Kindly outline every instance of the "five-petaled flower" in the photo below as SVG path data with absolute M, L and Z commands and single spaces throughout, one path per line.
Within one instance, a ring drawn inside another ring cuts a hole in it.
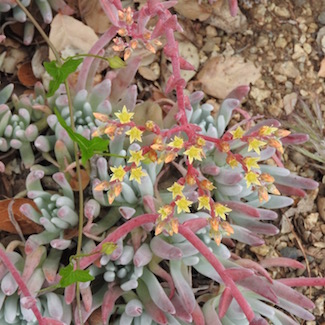
M 160 208 L 159 208 L 158 212 L 160 216 L 161 220 L 167 219 L 166 218 L 170 215 L 171 215 L 173 211 L 173 207 L 170 205 L 165 205 Z
M 138 182 L 140 185 L 141 183 L 141 179 L 142 177 L 147 175 L 146 173 L 142 171 L 142 167 L 140 166 L 141 167 L 133 168 L 131 169 L 130 174 L 130 181 L 134 180 Z
M 141 161 L 145 159 L 143 156 L 143 152 L 142 150 L 136 151 L 130 150 L 130 154 L 131 156 L 128 161 L 130 163 L 135 163 L 137 167 L 139 165 Z
M 259 169 L 260 168 L 257 162 L 259 161 L 259 157 L 245 157 L 244 160 L 244 162 L 246 166 L 248 171 L 251 171 L 251 168 L 255 168 Z
M 232 131 L 229 132 L 233 135 L 233 139 L 241 139 L 243 136 L 245 132 L 239 125 L 236 130 Z
M 111 181 L 120 180 L 118 181 L 122 182 L 126 173 L 123 167 L 123 166 L 120 165 L 119 167 L 110 167 L 110 168 L 113 173 L 112 178 L 111 176 Z
M 203 152 L 202 148 L 196 147 L 197 146 L 192 146 L 183 153 L 188 156 L 188 157 L 190 164 L 192 164 L 194 159 L 201 161 L 202 161 L 202 157 L 204 156 L 204 152 Z
M 248 141 L 249 146 L 248 148 L 248 152 L 252 150 L 253 150 L 258 154 L 260 154 L 260 147 L 262 147 L 267 144 L 266 142 L 258 140 L 259 139 L 253 138 L 249 138 Z
M 272 134 L 278 130 L 278 128 L 269 126 L 262 126 L 259 130 L 259 135 L 262 136 L 267 136 Z
M 222 204 L 217 202 L 217 203 L 214 204 L 214 209 L 215 215 L 220 217 L 221 218 L 225 220 L 226 219 L 226 215 L 225 214 L 230 212 L 233 210 L 229 208 Z
M 256 172 L 251 171 L 247 173 L 246 173 L 245 177 L 244 177 L 246 181 L 247 185 L 247 188 L 249 188 L 251 184 L 256 185 L 261 185 L 259 179 L 258 180 L 259 176 Z
M 130 122 L 134 114 L 133 112 L 128 112 L 126 106 L 123 106 L 122 111 L 122 112 L 115 113 L 115 115 L 119 120 L 121 124 L 126 124 Z
M 190 210 L 189 208 L 193 202 L 188 200 L 184 197 L 181 198 L 175 201 L 175 203 L 177 207 L 177 212 L 178 214 L 182 212 L 190 212 Z
M 206 195 L 205 195 L 198 197 L 199 207 L 198 205 L 198 210 L 199 210 L 204 208 L 210 211 L 211 211 L 210 202 L 210 197 Z
M 183 138 L 176 136 L 175 136 L 172 142 L 168 143 L 168 146 L 178 149 L 179 149 L 183 148 L 184 142 Z
M 183 193 L 182 192 L 184 188 L 184 185 L 182 185 L 176 182 L 174 182 L 172 186 L 166 189 L 171 192 L 172 192 L 173 199 L 177 197 L 178 196 L 183 196 Z
M 132 143 L 136 140 L 140 142 L 142 142 L 142 136 L 143 130 L 142 132 L 139 128 L 135 127 L 133 127 L 125 133 L 128 135 L 129 135 L 130 139 L 130 143 Z

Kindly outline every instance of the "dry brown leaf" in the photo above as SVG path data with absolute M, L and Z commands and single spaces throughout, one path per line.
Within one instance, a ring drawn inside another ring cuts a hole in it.
M 81 169 L 80 171 L 81 173 L 82 185 L 82 189 L 84 190 L 86 188 L 90 181 L 90 178 L 88 174 L 85 170 Z M 69 182 L 71 187 L 73 191 L 79 191 L 79 183 L 76 175 L 75 177 L 71 178 Z
M 197 20 L 203 21 L 207 20 L 210 16 L 213 10 L 211 5 L 207 3 L 201 3 L 200 5 L 198 1 L 188 0 L 178 0 L 177 3 L 174 7 L 175 10 L 182 15 L 187 18 L 193 20 Z
M 243 58 L 239 56 L 227 57 L 218 56 L 212 58 L 207 61 L 197 77 L 198 81 L 202 84 L 202 90 L 206 93 L 217 98 L 224 99 L 232 90 L 241 85 L 248 85 L 253 83 L 261 77 L 260 69 L 255 67 L 253 63 L 249 61 L 245 62 Z
M 56 49 L 65 57 L 83 53 L 88 53 L 94 43 L 98 40 L 98 36 L 96 34 L 93 29 L 87 26 L 80 21 L 70 16 L 63 15 L 58 13 L 54 18 L 51 24 L 51 28 L 49 36 L 50 40 L 53 44 Z M 55 59 L 54 55 L 51 50 L 49 56 L 51 61 Z
M 179 42 L 179 49 L 181 57 L 182 57 L 188 62 L 192 65 L 193 65 L 196 70 L 199 68 L 200 61 L 199 58 L 199 54 L 198 50 L 192 43 L 188 42 Z M 182 78 L 187 82 L 193 78 L 197 72 L 196 71 L 188 70 L 182 70 L 181 73 Z
M 104 12 L 101 6 L 99 1 L 80 0 L 78 1 L 79 7 L 79 9 L 81 17 L 86 23 L 89 27 L 90 27 L 97 33 L 101 34 L 105 32 L 111 25 L 111 24 L 108 18 Z
M 285 95 L 283 99 L 284 107 L 284 109 L 286 113 L 286 115 L 288 115 L 292 113 L 294 111 L 296 103 L 297 103 L 298 97 L 297 93 L 292 93 Z
M 33 87 L 38 80 L 35 76 L 34 76 L 31 64 L 31 62 L 25 62 L 25 63 L 21 65 L 18 69 L 18 71 L 17 75 L 19 80 L 23 85 L 27 87 Z
M 226 31 L 227 34 L 231 34 L 247 30 L 247 20 L 244 14 L 243 14 L 239 9 L 237 15 L 233 17 L 230 13 L 228 0 L 221 0 L 216 2 L 212 5 L 213 9 L 213 13 L 209 18 L 207 22 L 211 25 Z
M 43 228 L 29 219 L 22 213 L 21 213 L 19 209 L 23 204 L 27 203 L 31 205 L 38 210 L 36 204 L 32 200 L 25 198 L 18 198 L 16 199 L 8 199 L 0 201 L 0 231 L 6 231 L 10 233 L 18 233 L 11 220 L 9 212 L 10 210 L 10 203 L 12 204 L 11 209 L 14 218 L 18 224 L 23 234 L 25 235 L 37 233 L 43 231 Z M 13 205 L 11 202 L 14 200 Z

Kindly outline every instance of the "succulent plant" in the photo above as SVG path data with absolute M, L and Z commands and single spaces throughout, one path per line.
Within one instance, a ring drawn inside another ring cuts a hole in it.
M 74 11 L 66 4 L 64 0 L 37 0 L 33 1 L 29 0 L 22 0 L 21 3 L 24 7 L 28 8 L 31 4 L 31 3 L 35 3 L 38 9 L 45 24 L 51 24 L 53 17 L 52 10 L 59 12 L 63 14 L 69 15 L 73 14 Z M 27 19 L 25 12 L 17 5 L 16 1 L 8 0 L 3 0 L 0 5 L 0 12 L 8 14 L 11 13 L 14 20 L 21 23 L 24 23 L 24 33 L 23 40 L 25 45 L 29 45 L 33 40 L 35 29 L 34 25 L 29 21 Z
M 0 275 L 1 286 L 0 287 L 0 300 L 1 304 L 0 309 L 0 320 L 1 324 L 39 324 L 39 321 L 31 309 L 31 305 L 36 305 L 42 315 L 48 319 L 48 324 L 55 324 L 54 319 L 65 324 L 70 324 L 72 317 L 72 311 L 70 307 L 64 303 L 64 297 L 58 293 L 48 292 L 38 296 L 38 294 L 44 285 L 55 283 L 58 280 L 56 275 L 62 252 L 51 250 L 48 257 L 44 246 L 40 246 L 24 258 L 15 249 L 23 244 L 22 242 L 14 241 L 8 245 L 6 249 L 1 245 L 0 250 L 5 251 L 9 260 L 21 275 L 21 278 L 17 281 L 12 272 L 7 272 L 11 267 L 6 268 L 3 263 L 1 266 Z M 27 291 L 24 289 L 24 297 L 20 297 L 19 289 L 23 289 L 17 284 L 21 281 L 25 282 Z M 4 264 L 8 267 L 8 262 Z

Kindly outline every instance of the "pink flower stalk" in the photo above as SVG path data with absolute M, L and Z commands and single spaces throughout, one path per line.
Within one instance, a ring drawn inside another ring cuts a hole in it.
M 138 216 L 126 222 L 111 233 L 98 245 L 92 251 L 90 254 L 93 254 L 90 256 L 84 257 L 80 259 L 80 269 L 84 269 L 90 265 L 101 256 L 100 252 L 103 244 L 107 242 L 112 242 L 116 243 L 119 239 L 124 237 L 134 229 L 148 223 L 154 223 L 158 217 L 158 214 L 143 214 L 145 215 Z
M 242 294 L 237 287 L 233 280 L 228 276 L 224 267 L 215 256 L 202 241 L 198 238 L 196 234 L 186 227 L 180 224 L 178 229 L 179 233 L 193 245 L 208 261 L 218 273 L 224 282 L 226 286 L 230 288 L 233 296 L 236 300 L 246 316 L 249 322 L 254 319 L 255 315 L 252 309 Z
M 6 253 L 0 246 L 0 257 L 3 262 L 15 280 L 24 296 L 28 298 L 30 297 L 32 302 L 30 306 L 32 310 L 40 325 L 44 325 L 48 324 L 47 322 L 42 316 L 37 306 L 35 298 L 34 299 L 29 291 L 29 290 L 21 276 L 16 268 L 6 254 Z M 61 321 L 60 324 L 62 324 Z
M 102 310 L 102 320 L 104 324 L 106 324 L 111 313 L 112 313 L 116 301 L 124 292 L 120 287 L 116 286 L 112 285 L 114 286 L 109 286 L 108 290 L 105 295 L 103 299 Z

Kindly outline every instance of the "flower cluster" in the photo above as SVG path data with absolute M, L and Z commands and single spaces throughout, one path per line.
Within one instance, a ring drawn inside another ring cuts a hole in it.
M 32 22 L 28 20 L 25 12 L 17 5 L 16 1 L 5 0 L 1 2 L 0 8 L 0 12 L 5 13 L 12 12 L 12 18 L 16 21 L 20 23 L 24 23 L 24 33 L 23 40 L 25 45 L 30 45 L 33 40 L 35 31 L 35 27 Z M 52 10 L 68 15 L 72 15 L 75 11 L 70 7 L 68 6 L 64 0 L 44 0 L 40 1 L 35 1 L 35 3 L 43 20 L 44 24 L 51 24 L 53 17 Z M 26 9 L 31 4 L 31 0 L 22 0 L 21 3 Z

